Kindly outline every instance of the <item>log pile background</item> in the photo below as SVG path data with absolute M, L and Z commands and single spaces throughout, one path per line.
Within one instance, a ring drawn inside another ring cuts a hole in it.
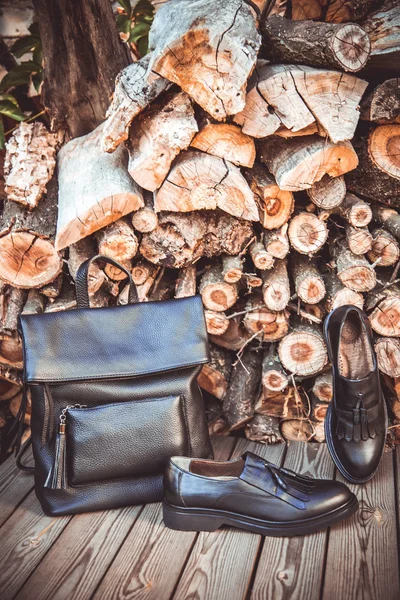
M 323 422 L 332 394 L 332 382 L 321 326 L 327 312 L 346 303 L 366 309 L 371 323 L 391 416 L 390 441 L 400 440 L 400 33 L 400 8 L 397 2 L 297 0 L 287 3 L 210 0 L 169 0 L 158 9 L 150 33 L 149 54 L 133 64 L 122 50 L 110 16 L 111 8 L 99 0 L 103 41 L 97 40 L 89 10 L 80 16 L 89 33 L 78 51 L 107 42 L 107 54 L 86 67 L 101 74 L 92 85 L 69 51 L 55 45 L 50 33 L 51 11 L 46 0 L 36 0 L 35 7 L 41 30 L 45 60 L 44 96 L 52 131 L 41 123 L 21 124 L 8 142 L 4 166 L 4 198 L 0 219 L 0 425 L 4 438 L 21 400 L 23 357 L 17 326 L 18 314 L 68 310 L 75 307 L 74 277 L 79 263 L 98 252 L 112 257 L 131 269 L 142 302 L 201 293 L 211 346 L 211 361 L 200 373 L 199 382 L 205 393 L 210 432 L 220 434 L 242 430 L 249 439 L 269 443 L 295 439 L 324 441 Z M 94 308 L 128 302 L 124 273 L 100 264 L 92 267 L 89 287 Z M 61 76 L 59 66 L 63 50 L 71 57 Z M 67 40 L 73 25 L 64 17 L 62 33 Z M 113 90 L 116 74 L 115 91 L 104 120 L 105 100 Z M 71 111 L 71 97 L 82 110 Z

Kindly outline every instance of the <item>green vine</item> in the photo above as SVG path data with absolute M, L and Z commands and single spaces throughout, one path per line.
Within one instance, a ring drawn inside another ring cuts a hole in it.
M 120 7 L 117 8 L 116 22 L 119 33 L 122 40 L 130 45 L 131 49 L 135 55 L 139 58 L 148 53 L 148 36 L 151 25 L 154 18 L 154 8 L 149 0 L 140 0 L 133 6 L 131 6 L 130 0 L 118 0 Z

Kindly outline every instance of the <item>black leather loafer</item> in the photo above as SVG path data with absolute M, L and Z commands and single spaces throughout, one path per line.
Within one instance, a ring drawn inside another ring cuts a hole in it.
M 176 457 L 171 459 L 164 476 L 164 491 L 163 514 L 165 525 L 173 529 L 192 531 L 213 531 L 224 525 L 230 525 L 268 536 L 290 536 L 308 534 L 325 528 L 353 514 L 358 508 L 357 498 L 343 483 L 329 480 L 319 480 L 299 475 L 289 470 L 278 467 L 247 451 L 240 459 L 224 462 Z
M 324 323 L 324 332 L 333 372 L 333 399 L 328 409 L 325 421 L 325 431 L 328 448 L 337 467 L 346 479 L 354 483 L 363 483 L 372 478 L 378 467 L 385 445 L 387 426 L 387 417 L 386 404 L 381 388 L 378 367 L 372 341 L 372 334 L 368 319 L 361 309 L 351 305 L 338 308 L 330 313 Z

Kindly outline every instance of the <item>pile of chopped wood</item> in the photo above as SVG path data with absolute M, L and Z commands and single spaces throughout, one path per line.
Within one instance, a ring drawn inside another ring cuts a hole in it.
M 41 123 L 20 125 L 8 143 L 5 165 L 5 200 L 0 231 L 1 324 L 0 335 L 0 426 L 19 408 L 23 353 L 17 330 L 17 315 L 75 308 L 74 279 L 79 263 L 98 252 L 114 258 L 130 269 L 142 302 L 201 294 L 211 346 L 211 361 L 201 372 L 198 383 L 204 389 L 211 432 L 223 434 L 243 428 L 248 439 L 269 443 L 284 439 L 324 440 L 323 422 L 332 393 L 332 382 L 321 325 L 327 312 L 346 303 L 366 309 L 373 329 L 380 368 L 385 377 L 393 420 L 392 437 L 400 439 L 400 365 L 400 213 L 400 92 L 399 67 L 400 45 L 400 5 L 395 1 L 293 0 L 289 11 L 285 2 L 246 2 L 242 0 L 169 0 L 158 11 L 150 31 L 150 54 L 120 71 L 105 121 L 85 136 L 62 143 L 60 132 L 50 133 Z M 94 265 L 89 276 L 93 307 L 127 303 L 126 275 L 113 266 Z

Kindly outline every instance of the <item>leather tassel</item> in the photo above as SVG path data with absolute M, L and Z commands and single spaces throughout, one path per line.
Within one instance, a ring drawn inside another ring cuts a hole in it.
M 65 489 L 67 484 L 66 479 L 66 432 L 65 434 L 66 427 L 65 423 L 60 423 L 58 432 L 56 438 L 55 450 L 54 455 L 54 460 L 45 482 L 44 487 L 50 489 Z

